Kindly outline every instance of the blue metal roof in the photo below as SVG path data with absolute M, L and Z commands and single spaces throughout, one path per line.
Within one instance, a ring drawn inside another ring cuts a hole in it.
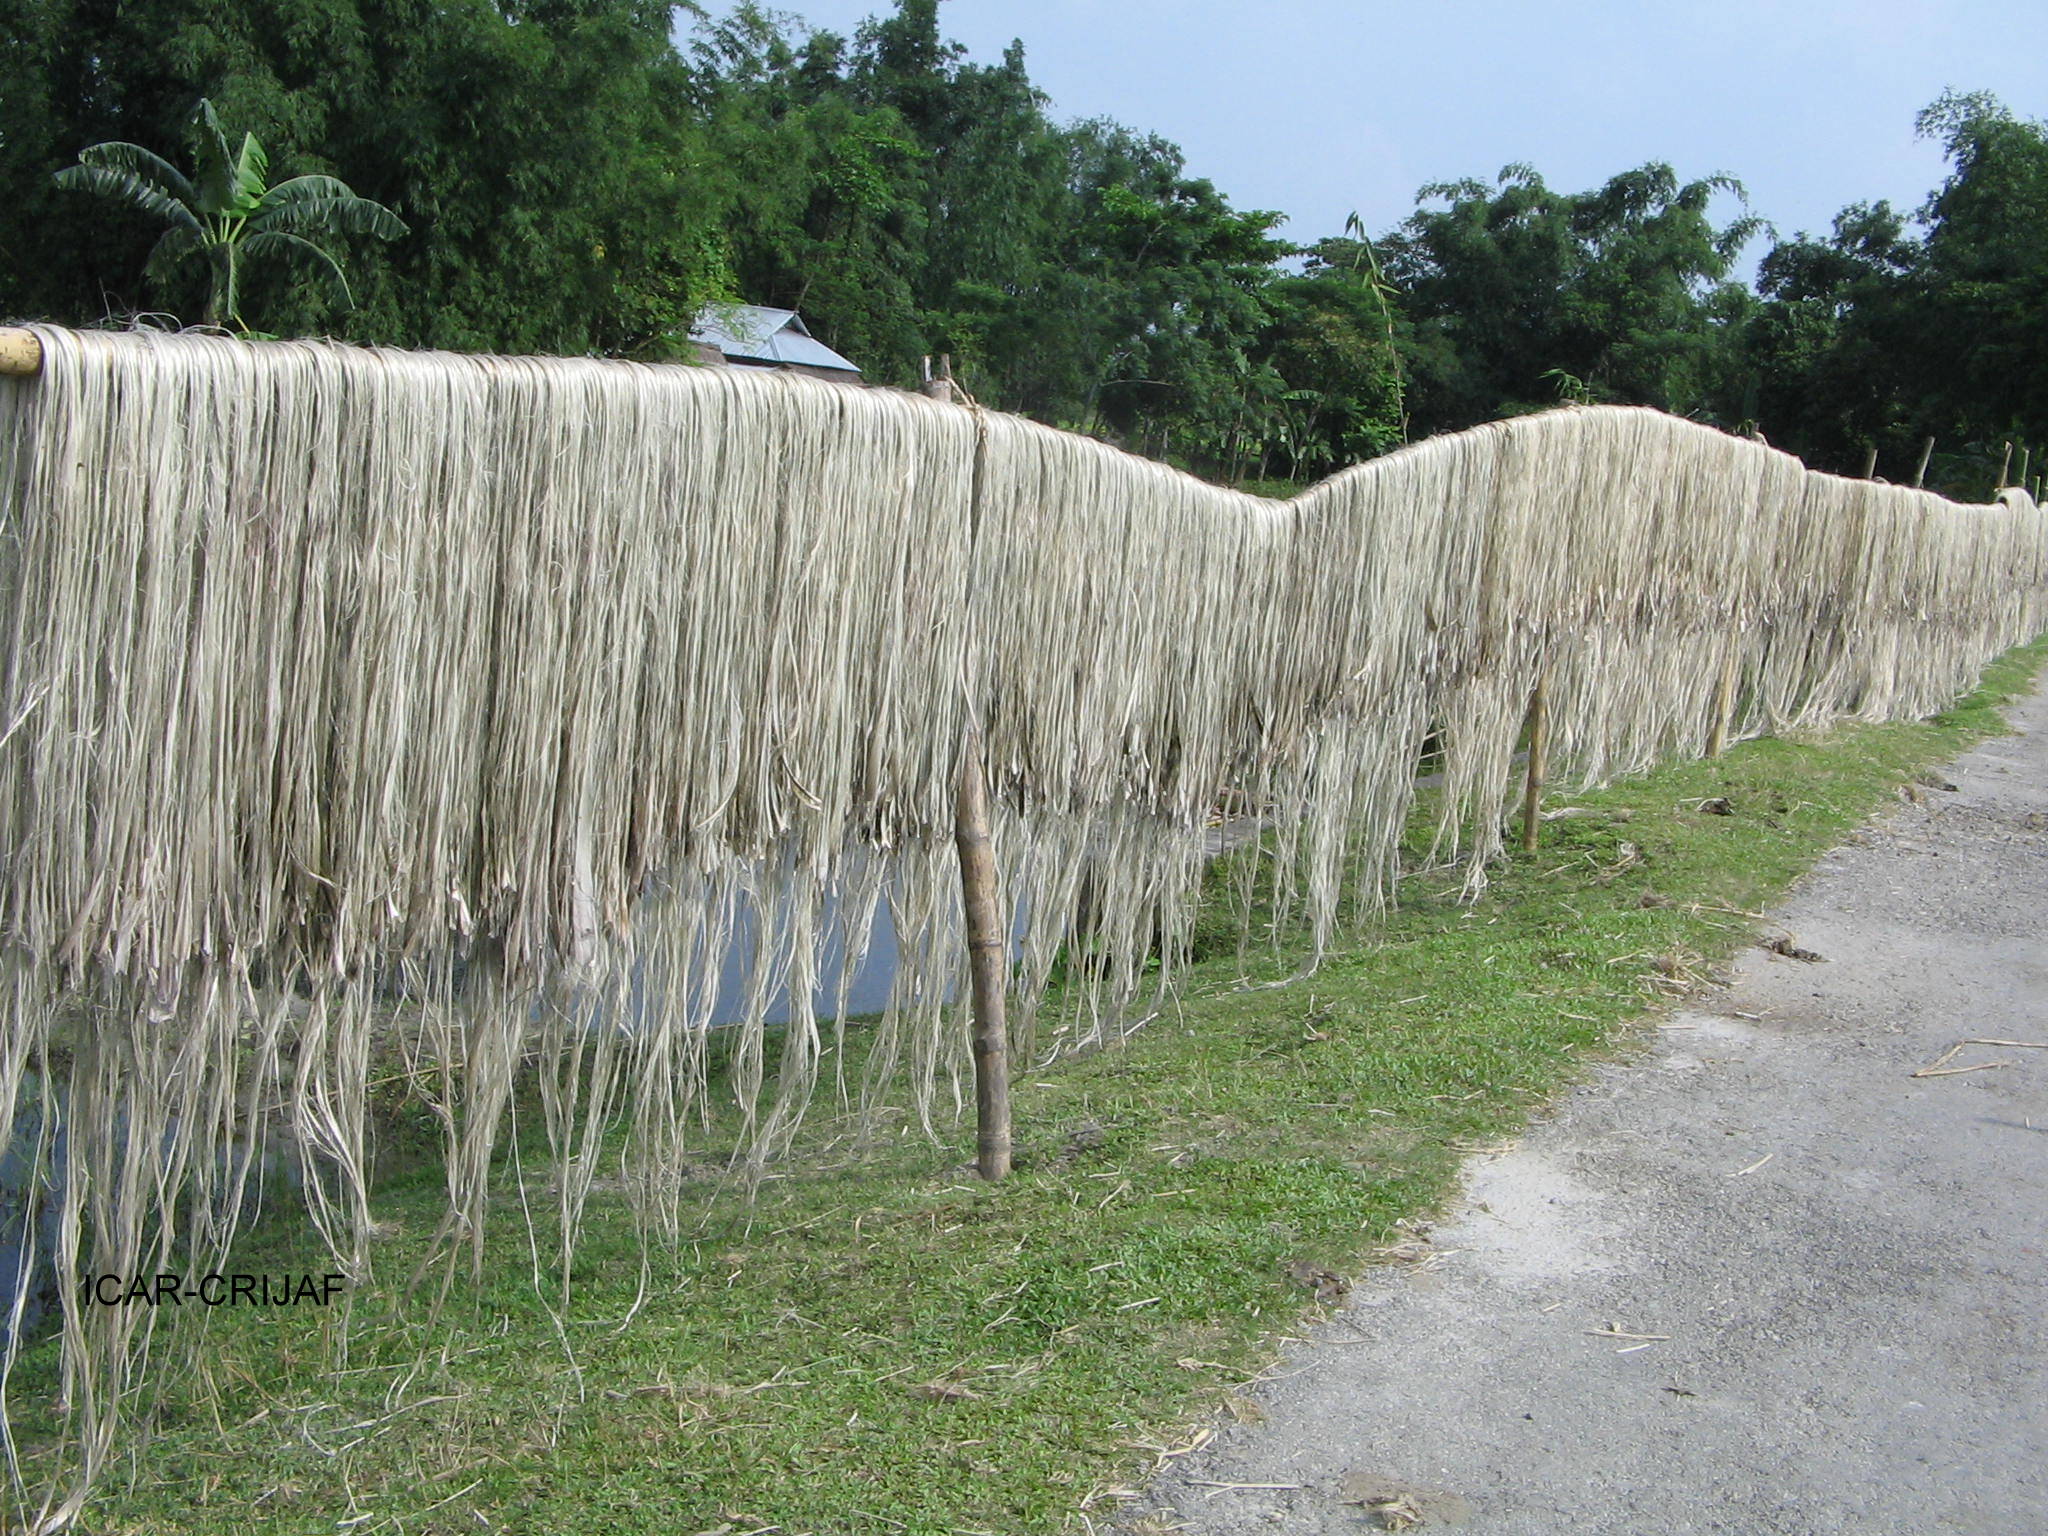
M 801 366 L 840 371 L 859 377 L 859 367 L 810 336 L 800 316 L 794 311 L 753 305 L 715 305 L 704 308 L 691 332 L 691 340 L 714 346 L 727 358 L 749 363 Z

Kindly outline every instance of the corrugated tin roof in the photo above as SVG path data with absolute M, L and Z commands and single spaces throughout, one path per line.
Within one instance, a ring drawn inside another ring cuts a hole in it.
M 690 339 L 717 347 L 724 356 L 749 362 L 794 365 L 844 371 L 859 376 L 859 367 L 810 336 L 800 316 L 791 310 L 749 305 L 711 305 L 700 313 Z

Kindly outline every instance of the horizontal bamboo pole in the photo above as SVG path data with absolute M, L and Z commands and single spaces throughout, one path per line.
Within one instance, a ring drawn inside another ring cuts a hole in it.
M 21 327 L 0 327 L 0 376 L 13 377 L 32 377 L 40 373 L 43 361 L 41 344 L 34 332 Z

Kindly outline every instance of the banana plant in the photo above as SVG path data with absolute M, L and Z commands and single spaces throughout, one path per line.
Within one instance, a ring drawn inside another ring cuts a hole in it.
M 388 240 L 406 234 L 406 226 L 385 206 L 355 194 L 344 182 L 326 175 L 303 175 L 270 185 L 268 156 L 253 134 L 244 134 L 239 150 L 233 149 L 210 101 L 201 99 L 194 118 L 202 130 L 194 176 L 188 177 L 163 157 L 135 144 L 112 140 L 81 149 L 78 163 L 55 174 L 58 185 L 120 200 L 169 225 L 150 253 L 145 272 L 154 281 L 163 282 L 188 261 L 201 260 L 208 270 L 208 293 L 201 323 L 249 332 L 239 312 L 243 261 L 298 257 L 331 281 L 345 306 L 354 304 L 340 263 L 312 237 L 356 232 Z

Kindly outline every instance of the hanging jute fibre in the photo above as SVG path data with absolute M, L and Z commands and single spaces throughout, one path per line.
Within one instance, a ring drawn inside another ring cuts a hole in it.
M 1734 738 L 1835 720 L 1917 717 L 1953 701 L 1990 657 L 2042 629 L 2048 526 L 2022 491 L 1983 507 L 1811 472 L 1781 452 L 1641 408 L 1569 408 L 1431 440 L 1340 474 L 1284 504 L 1224 490 L 1086 439 L 970 407 L 756 371 L 39 329 L 41 376 L 0 382 L 0 861 L 0 1111 L 52 1191 L 73 1457 L 54 1486 L 16 1491 L 51 1526 L 75 1514 L 146 1374 L 154 1309 L 78 1306 L 70 1276 L 218 1269 L 267 1149 L 299 1159 L 309 1211 L 350 1275 L 369 1269 L 365 1104 L 372 1055 L 398 1057 L 446 1131 L 448 1199 L 441 1251 L 479 1262 L 493 1160 L 522 1073 L 538 1083 L 565 1254 L 599 1173 L 615 1179 L 654 1242 L 678 1235 L 686 1153 L 716 1120 L 753 1167 L 782 1154 L 819 1086 L 855 1109 L 908 1108 L 929 1127 L 959 1107 L 966 1052 L 953 796 L 971 730 L 986 766 L 1004 905 L 1021 934 L 1012 995 L 1019 1048 L 1042 1058 L 1118 1035 L 1146 1016 L 1182 954 L 1216 808 L 1247 808 L 1270 828 L 1262 876 L 1320 949 L 1386 901 L 1426 739 L 1442 750 L 1440 849 L 1480 885 L 1517 789 L 1514 753 L 1539 678 L 1551 774 L 1585 785 Z M 885 906 L 902 965 L 859 1072 L 844 1070 L 845 984 Z M 712 1025 L 722 967 L 742 930 L 753 958 L 739 1018 Z M 1070 1011 L 1033 1019 L 1056 958 L 1085 952 Z

